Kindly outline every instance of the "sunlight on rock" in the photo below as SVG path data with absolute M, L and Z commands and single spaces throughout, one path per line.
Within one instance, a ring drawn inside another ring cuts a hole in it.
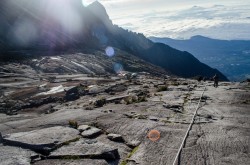
M 119 73 L 123 71 L 124 70 L 122 65 L 119 63 L 115 63 L 113 69 L 114 67 L 114 71 L 117 73 Z
M 115 54 L 115 52 L 113 48 L 109 46 L 109 48 L 108 46 L 105 50 L 106 55 L 110 57 L 114 56 Z
M 83 6 L 87 7 L 89 5 L 96 1 L 97 0 L 82 0 L 82 2 Z

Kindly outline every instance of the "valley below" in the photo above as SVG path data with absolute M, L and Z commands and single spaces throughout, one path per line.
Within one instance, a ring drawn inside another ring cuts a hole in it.
M 243 81 L 249 77 L 250 63 L 250 59 L 249 57 L 250 53 L 249 48 L 250 50 L 249 44 L 250 42 L 246 40 L 219 40 L 209 38 L 202 36 L 194 36 L 187 40 L 176 40 L 168 38 L 161 38 L 151 37 L 152 41 L 164 43 L 179 50 L 186 51 L 191 53 L 198 59 L 202 62 L 212 67 L 217 69 L 223 73 L 231 81 Z

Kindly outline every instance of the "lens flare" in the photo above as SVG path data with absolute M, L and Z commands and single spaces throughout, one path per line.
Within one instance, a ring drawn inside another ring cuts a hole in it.
M 45 20 L 44 20 L 46 24 L 44 25 L 48 24 L 54 26 L 53 23 L 53 21 L 55 21 L 61 25 L 61 27 L 56 27 L 58 26 L 53 27 L 53 29 L 58 30 L 61 28 L 65 31 L 64 32 L 71 34 L 76 34 L 81 33 L 83 28 L 84 28 L 84 20 L 82 20 L 81 14 L 74 9 L 76 8 L 72 5 L 75 3 L 72 3 L 68 0 L 60 0 L 60 2 L 57 0 L 51 0 L 47 2 L 47 6 L 44 10 L 44 14 L 47 16 Z
M 119 73 L 123 71 L 123 66 L 120 64 L 119 63 L 115 63 L 113 69 L 114 67 L 114 71 L 117 73 Z
M 109 46 L 110 47 L 108 47 L 105 49 L 106 55 L 110 57 L 114 56 L 115 52 L 113 48 Z
M 13 29 L 13 39 L 15 39 L 14 43 L 15 42 L 20 45 L 27 45 L 37 38 L 37 29 L 33 23 L 29 21 L 25 20 L 23 21 L 17 21 L 14 26 Z
M 160 132 L 157 130 L 151 130 L 148 134 L 148 138 L 152 141 L 154 142 L 160 139 Z
M 83 6 L 87 7 L 87 6 L 96 1 L 97 0 L 82 0 L 82 2 Z

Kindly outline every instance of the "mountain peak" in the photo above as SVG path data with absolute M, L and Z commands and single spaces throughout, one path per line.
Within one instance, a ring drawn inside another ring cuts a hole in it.
M 107 15 L 106 9 L 105 8 L 100 2 L 96 0 L 97 1 L 95 1 L 86 8 L 89 8 L 91 11 L 96 12 L 102 12 L 102 14 L 106 13 L 104 14 Z
M 189 39 L 192 40 L 201 40 L 201 39 L 205 40 L 210 39 L 210 38 L 200 35 L 197 35 L 193 36 Z
M 110 20 L 105 8 L 105 7 L 97 0 L 91 4 L 87 7 L 92 13 L 98 17 L 105 23 L 111 23 L 112 25 L 112 21 Z
M 104 8 L 104 6 L 97 0 L 95 1 L 88 6 L 92 6 L 90 5 L 98 6 Z

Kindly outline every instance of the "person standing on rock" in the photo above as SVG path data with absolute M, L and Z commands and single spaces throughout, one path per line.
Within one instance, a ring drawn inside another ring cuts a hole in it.
M 214 87 L 216 87 L 217 89 L 218 85 L 219 78 L 216 73 L 214 77 L 213 76 L 214 83 Z

